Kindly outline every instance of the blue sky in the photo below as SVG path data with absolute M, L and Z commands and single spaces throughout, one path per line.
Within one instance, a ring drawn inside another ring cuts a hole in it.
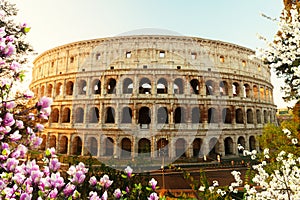
M 278 18 L 283 7 L 282 0 L 217 0 L 213 1 L 195 0 L 11 0 L 16 3 L 19 10 L 19 17 L 30 24 L 32 30 L 27 38 L 38 53 L 42 52 L 53 47 L 80 40 L 114 36 L 137 29 L 148 28 L 165 29 L 177 32 L 182 35 L 199 37 L 224 41 L 241 45 L 250 48 L 254 50 L 258 47 L 263 47 L 263 42 L 256 37 L 258 33 L 265 36 L 271 40 L 277 29 L 277 24 L 264 18 L 259 14 L 263 13 L 269 16 Z M 273 76 L 272 82 L 275 87 L 274 91 L 275 103 L 280 107 L 287 106 L 280 98 L 276 98 L 280 93 L 280 84 L 283 83 Z

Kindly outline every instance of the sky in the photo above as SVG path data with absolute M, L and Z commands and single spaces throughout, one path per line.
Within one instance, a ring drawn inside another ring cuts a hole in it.
M 27 38 L 38 54 L 57 46 L 77 41 L 91 39 L 116 36 L 129 31 L 140 29 L 161 29 L 175 32 L 181 35 L 197 37 L 223 41 L 232 43 L 247 47 L 255 50 L 260 47 L 264 47 L 264 43 L 258 39 L 257 34 L 265 36 L 268 40 L 272 39 L 278 28 L 276 23 L 261 16 L 262 13 L 273 18 L 279 18 L 281 12 L 283 8 L 283 0 L 210 0 L 206 1 L 202 0 L 11 0 L 16 4 L 19 11 L 18 16 L 20 20 L 26 22 L 31 26 L 31 30 Z M 280 87 L 284 82 L 272 74 L 272 83 L 274 86 L 274 102 L 280 108 L 293 105 L 294 103 L 285 103 L 281 97 Z

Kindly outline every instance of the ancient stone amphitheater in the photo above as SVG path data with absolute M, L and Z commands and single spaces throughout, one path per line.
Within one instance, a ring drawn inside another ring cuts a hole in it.
M 270 68 L 258 60 L 252 58 L 253 50 L 237 45 L 225 42 L 194 37 L 161 35 L 130 35 L 96 39 L 76 42 L 57 47 L 46 51 L 35 59 L 31 87 L 37 98 L 44 96 L 52 97 L 54 101 L 49 123 L 42 136 L 43 140 L 42 149 L 49 147 L 56 147 L 58 153 L 73 155 L 90 155 L 103 159 L 125 159 L 132 160 L 139 157 L 150 159 L 158 159 L 162 157 L 173 160 L 179 157 L 194 158 L 200 158 L 206 156 L 216 160 L 217 154 L 223 157 L 238 155 L 238 143 L 249 150 L 258 149 L 258 144 L 256 136 L 261 134 L 263 126 L 267 123 L 275 123 L 276 107 L 273 102 L 273 87 L 270 81 Z

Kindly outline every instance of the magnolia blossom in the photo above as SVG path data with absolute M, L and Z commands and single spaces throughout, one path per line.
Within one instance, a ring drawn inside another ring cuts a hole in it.
M 153 192 L 153 194 L 152 192 L 148 198 L 148 200 L 159 200 L 159 198 L 157 194 L 158 193 Z
M 109 176 L 108 175 L 104 175 L 100 180 L 100 185 L 106 189 L 110 187 L 113 182 L 114 181 L 109 180 Z
M 115 198 L 120 199 L 122 197 L 122 193 L 120 189 L 118 188 L 114 191 L 113 195 Z
M 152 190 L 155 190 L 156 188 L 157 182 L 153 177 L 149 182 L 150 187 L 151 185 Z
M 133 169 L 131 167 L 127 166 L 124 171 L 125 171 L 125 172 L 129 178 L 132 176 Z

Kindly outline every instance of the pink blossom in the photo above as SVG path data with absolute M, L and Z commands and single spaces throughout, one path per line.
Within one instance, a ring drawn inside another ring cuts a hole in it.
M 152 192 L 148 198 L 148 200 L 159 200 L 159 198 L 157 194 L 157 193 L 154 192 L 153 194 Z
M 11 139 L 9 140 L 13 141 L 17 141 L 21 139 L 22 137 L 22 135 L 18 133 L 20 132 L 18 130 L 16 131 L 8 137 Z
M 82 184 L 84 181 L 86 176 L 85 175 L 82 171 L 77 171 L 71 180 L 72 183 L 77 184 Z
M 12 126 L 15 122 L 14 118 L 12 113 L 6 113 L 4 117 L 3 122 L 2 122 L 4 126 Z
M 89 194 L 89 200 L 100 200 L 100 198 L 98 196 L 97 192 L 95 192 L 91 191 Z
M 107 191 L 105 191 L 102 196 L 101 199 L 102 200 L 107 200 L 108 198 L 108 196 Z
M 124 172 L 128 174 L 126 175 L 130 178 L 132 175 L 133 169 L 128 166 L 127 166 L 124 171 L 126 171 Z
M 52 99 L 48 97 L 44 97 L 46 96 L 42 97 L 38 102 L 37 105 L 38 109 L 46 108 L 50 107 L 52 103 Z
M 120 199 L 122 197 L 122 193 L 120 189 L 119 188 L 115 190 L 113 194 L 114 197 L 118 199 Z
M 74 190 L 76 189 L 75 185 L 74 185 L 70 183 L 68 183 L 64 189 L 63 192 L 66 197 L 68 197 L 73 194 Z
M 55 199 L 56 198 L 58 194 L 58 190 L 55 188 L 52 190 L 51 191 L 49 194 L 49 196 L 51 199 Z
M 49 169 L 55 172 L 59 170 L 61 164 L 60 163 L 57 158 L 53 158 L 52 160 L 51 158 L 49 165 Z
M 157 182 L 153 177 L 149 182 L 150 187 L 151 185 L 152 190 L 155 190 L 156 188 Z
M 91 186 L 95 186 L 97 184 L 97 180 L 95 176 L 92 176 L 89 181 L 89 182 Z
M 104 175 L 100 180 L 100 185 L 106 189 L 110 187 L 113 182 L 114 181 L 109 180 L 109 176 L 108 175 Z
M 32 91 L 28 90 L 23 94 L 24 98 L 25 98 L 29 99 L 33 97 L 34 95 L 34 93 Z

